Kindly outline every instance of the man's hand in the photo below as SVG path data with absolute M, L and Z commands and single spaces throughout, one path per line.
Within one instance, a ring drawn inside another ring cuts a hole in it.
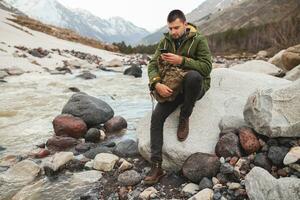
M 163 60 L 168 62 L 168 63 L 176 65 L 180 65 L 182 63 L 183 59 L 183 57 L 182 56 L 171 53 L 164 53 L 162 54 L 161 55 L 161 56 Z
M 155 86 L 156 91 L 163 97 L 168 97 L 172 95 L 173 94 L 173 90 L 171 89 L 167 86 L 161 83 L 157 83 Z

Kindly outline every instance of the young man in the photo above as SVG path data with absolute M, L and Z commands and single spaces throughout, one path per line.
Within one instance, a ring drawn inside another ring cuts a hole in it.
M 177 137 L 179 141 L 183 141 L 187 138 L 189 130 L 189 118 L 192 113 L 194 105 L 197 100 L 201 99 L 210 86 L 210 73 L 212 69 L 211 56 L 210 51 L 205 38 L 197 30 L 196 26 L 186 22 L 186 18 L 182 11 L 178 10 L 174 10 L 169 13 L 167 20 L 169 31 L 169 33 L 165 33 L 163 38 L 160 42 L 156 51 L 148 66 L 148 71 L 150 90 L 155 90 L 163 97 L 171 96 L 173 91 L 167 86 L 161 83 L 161 78 L 158 71 L 157 59 L 160 57 L 169 63 L 188 70 L 187 74 L 184 77 L 182 84 L 183 92 L 176 96 L 175 100 L 157 104 L 152 114 L 150 132 L 151 136 L 151 156 L 152 166 L 151 170 L 144 180 L 146 184 L 156 184 L 164 174 L 164 173 L 161 167 L 162 159 L 163 131 L 163 126 L 166 119 L 178 106 L 182 104 L 181 108 L 178 128 L 177 133 Z M 160 49 L 166 49 L 167 53 L 161 53 Z

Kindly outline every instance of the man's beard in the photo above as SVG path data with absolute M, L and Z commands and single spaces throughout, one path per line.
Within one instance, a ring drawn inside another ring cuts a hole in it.
M 177 40 L 178 39 L 182 38 L 186 33 L 186 29 L 181 35 L 172 35 L 172 38 Z

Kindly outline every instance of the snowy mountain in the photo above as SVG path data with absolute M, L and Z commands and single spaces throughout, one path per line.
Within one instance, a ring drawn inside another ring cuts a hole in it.
M 3 0 L 0 0 L 0 9 L 2 9 L 6 11 L 8 11 L 15 14 L 20 15 L 24 15 L 22 16 L 26 15 L 17 9 L 13 7 L 9 4 Z
M 108 19 L 102 19 L 85 10 L 79 9 L 70 9 L 64 6 L 55 0 L 4 0 L 9 4 L 14 7 L 31 17 L 39 20 L 45 23 L 53 25 L 70 29 L 76 31 L 84 36 L 95 38 L 110 43 L 115 42 L 119 42 L 124 41 L 129 44 L 135 44 L 142 38 L 149 34 L 149 33 L 146 29 L 135 26 L 134 24 L 119 17 L 115 17 Z

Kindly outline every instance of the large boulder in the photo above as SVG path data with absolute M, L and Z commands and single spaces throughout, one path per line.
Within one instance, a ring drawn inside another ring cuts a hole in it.
M 268 60 L 268 62 L 284 70 L 285 72 L 286 70 L 283 65 L 282 60 L 282 56 L 285 51 L 285 50 L 286 49 L 282 50 L 276 54 L 271 58 Z
M 286 70 L 288 70 L 288 71 L 292 69 L 296 66 L 300 64 L 300 44 L 295 46 L 294 46 L 287 49 L 282 55 L 282 62 Z
M 100 124 L 104 123 L 108 120 L 113 117 L 114 113 L 113 109 L 105 102 L 100 99 L 93 97 L 81 92 L 75 94 L 73 94 L 67 103 L 64 107 L 62 111 L 63 114 L 70 114 L 76 117 L 80 118 L 86 123 L 88 127 L 96 126 Z
M 212 80 L 211 87 L 202 99 L 195 104 L 194 110 L 192 115 L 190 118 L 190 132 L 188 138 L 183 142 L 179 142 L 176 135 L 179 115 L 179 108 L 168 117 L 164 125 L 163 167 L 178 171 L 187 157 L 196 152 L 210 153 L 214 153 L 215 146 L 219 138 L 220 131 L 218 126 L 221 119 L 225 116 L 234 116 L 235 121 L 238 118 L 243 120 L 243 109 L 249 95 L 258 89 L 280 86 L 286 83 L 290 83 L 290 81 L 263 74 L 243 72 L 236 71 L 224 68 L 213 69 L 211 76 Z M 150 113 L 140 120 L 137 128 L 139 151 L 140 153 L 145 159 L 150 160 L 150 125 L 151 113 Z
M 290 71 L 289 70 L 283 78 L 288 80 L 293 81 L 300 79 L 300 65 L 297 66 Z
M 283 199 L 296 200 L 300 199 L 300 179 L 294 178 L 283 178 L 277 179 L 275 178 L 265 170 L 259 167 L 254 167 L 247 175 L 245 179 L 245 184 L 247 193 L 250 200 L 265 199 L 275 200 L 276 199 Z
M 231 69 L 239 71 L 248 72 L 260 73 L 272 75 L 277 75 L 283 72 L 282 71 L 282 70 L 272 64 L 262 60 L 251 60 L 253 61 L 249 61 L 242 64 L 237 64 L 230 68 Z
M 247 103 L 244 109 L 244 117 L 245 121 L 249 123 L 253 127 L 255 131 L 261 134 L 265 135 L 269 137 L 300 137 L 300 80 L 291 83 L 287 85 L 276 89 L 272 89 L 258 90 L 249 96 Z

